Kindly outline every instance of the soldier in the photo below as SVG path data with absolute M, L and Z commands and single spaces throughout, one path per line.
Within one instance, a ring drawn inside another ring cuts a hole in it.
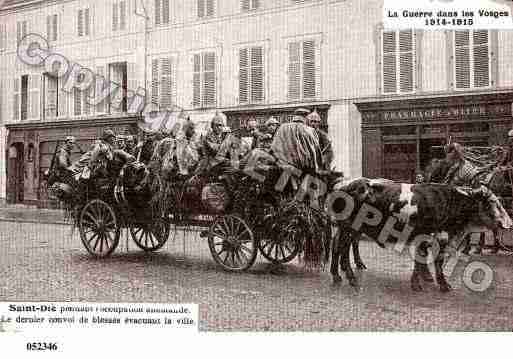
M 125 144 L 125 151 L 130 154 L 134 156 L 136 155 L 136 143 L 135 136 L 131 135 L 127 136 Z
M 201 152 L 202 158 L 199 164 L 195 173 L 197 174 L 201 174 L 209 170 L 212 166 L 213 161 L 217 154 L 223 141 L 223 137 L 224 119 L 218 112 L 214 117 L 211 122 L 211 127 L 207 134 L 202 138 L 201 143 Z
M 463 149 L 461 145 L 457 143 L 451 143 L 447 148 L 447 160 L 451 166 L 448 171 L 443 183 L 459 186 L 469 186 L 476 187 L 480 184 L 476 182 L 476 175 L 478 174 L 478 170 L 469 162 L 464 158 Z
M 310 127 L 314 128 L 319 138 L 319 143 L 321 147 L 322 161 L 322 165 L 324 170 L 330 170 L 331 166 L 334 156 L 333 151 L 332 144 L 328 136 L 325 132 L 320 129 L 321 122 L 321 118 L 315 110 L 307 116 L 307 123 Z
M 498 160 L 498 165 L 501 166 L 509 166 L 513 165 L 513 129 L 508 132 L 508 142 L 506 147 L 505 145 L 505 150 Z
M 109 162 L 113 160 L 113 148 L 115 143 L 116 137 L 112 130 L 107 129 L 103 133 L 101 139 L 95 142 L 90 150 L 81 156 L 79 160 L 72 165 L 71 168 L 76 180 L 86 180 L 90 179 L 92 173 L 102 172 L 102 175 L 107 176 L 107 167 Z
M 263 134 L 259 140 L 259 142 L 256 147 L 264 150 L 269 151 L 275 134 L 278 129 L 280 125 L 280 122 L 274 117 L 270 117 L 265 123 L 266 129 L 266 133 Z
M 64 143 L 58 150 L 56 157 L 57 162 L 56 163 L 56 168 L 57 178 L 61 181 L 68 184 L 72 174 L 71 167 L 71 153 L 76 141 L 74 136 L 67 136 Z

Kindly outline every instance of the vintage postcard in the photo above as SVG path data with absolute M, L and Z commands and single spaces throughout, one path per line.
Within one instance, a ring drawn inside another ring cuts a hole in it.
M 72 0 L 2 0 L 0 8 L 0 341 L 19 340 L 18 353 L 45 352 L 61 353 L 84 350 L 58 334 L 86 335 L 127 334 L 126 348 L 143 349 L 149 332 L 164 339 L 151 346 L 164 348 L 169 338 L 193 337 L 192 343 L 208 343 L 205 334 L 221 333 L 302 332 L 440 332 L 513 331 L 513 71 L 513 2 L 504 0 Z

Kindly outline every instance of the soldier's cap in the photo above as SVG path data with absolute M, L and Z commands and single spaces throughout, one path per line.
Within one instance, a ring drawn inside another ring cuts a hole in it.
M 116 136 L 113 130 L 107 129 L 108 130 L 104 130 L 101 138 L 104 140 L 106 140 L 113 137 L 115 138 Z
M 513 137 L 513 129 L 508 132 L 508 137 Z
M 76 141 L 75 137 L 73 136 L 68 136 L 65 138 L 65 142 L 75 143 Z
M 279 125 L 280 123 L 275 117 L 271 117 L 265 122 L 265 126 L 275 125 Z
M 294 115 L 302 116 L 306 116 L 311 113 L 310 112 L 310 111 L 304 108 L 299 108 L 294 111 Z

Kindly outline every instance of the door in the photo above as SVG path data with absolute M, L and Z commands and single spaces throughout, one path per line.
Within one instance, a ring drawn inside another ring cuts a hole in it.
M 24 200 L 24 179 L 25 175 L 24 166 L 24 143 L 14 143 L 9 147 L 8 154 L 8 172 L 7 176 L 8 178 L 7 199 L 9 203 L 22 203 Z

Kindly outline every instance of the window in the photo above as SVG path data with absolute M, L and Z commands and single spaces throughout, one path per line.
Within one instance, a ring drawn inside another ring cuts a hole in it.
M 197 14 L 199 18 L 209 17 L 214 15 L 214 0 L 197 0 Z
M 170 0 L 155 0 L 154 2 L 155 16 L 155 24 L 158 25 L 162 25 L 169 24 L 170 18 Z
M 455 86 L 458 89 L 462 89 L 486 87 L 490 86 L 490 40 L 489 32 L 486 30 L 463 30 L 454 32 Z
M 45 119 L 52 119 L 58 117 L 58 78 L 47 72 L 44 76 L 44 115 Z
M 5 50 L 7 47 L 7 24 L 1 24 L 0 22 L 0 51 Z
M 79 9 L 77 15 L 77 33 L 79 37 L 85 36 L 89 36 L 90 34 L 91 21 L 90 14 L 90 10 L 91 9 L 88 8 L 84 9 Z
M 17 24 L 17 43 L 19 43 L 27 34 L 27 21 L 18 21 Z
M 194 55 L 193 64 L 193 107 L 211 107 L 216 105 L 216 56 L 215 52 L 206 52 Z
M 13 105 L 13 116 L 15 121 L 19 120 L 23 121 L 28 120 L 39 120 L 40 94 L 40 75 L 23 75 L 23 76 L 14 78 Z
M 57 36 L 58 28 L 58 16 L 59 15 L 56 14 L 52 15 L 48 15 L 47 18 L 47 33 L 46 31 L 48 41 L 57 41 L 58 35 Z
M 127 112 L 127 98 L 126 100 L 127 92 L 127 62 L 120 62 L 118 63 L 113 63 L 109 64 L 109 80 L 117 85 L 118 85 L 117 89 L 114 93 L 109 102 L 109 113 L 116 113 Z
M 243 11 L 255 10 L 259 8 L 260 6 L 260 0 L 242 0 L 241 2 L 241 6 Z
M 124 1 L 117 1 L 113 3 L 112 16 L 112 29 L 113 31 L 124 30 L 126 29 L 126 14 L 127 16 L 126 7 L 126 2 Z
M 316 50 L 315 41 L 311 40 L 307 41 L 291 42 L 288 47 L 289 56 L 288 79 L 288 96 L 290 100 L 297 100 L 303 98 L 312 98 L 316 97 L 316 86 L 317 82 L 316 77 Z
M 263 47 L 251 47 L 249 48 L 243 48 L 239 50 L 239 103 L 259 102 L 264 100 L 264 70 Z
M 415 44 L 413 30 L 402 30 L 400 31 L 383 31 L 382 36 L 382 63 L 383 85 L 383 93 L 387 94 L 396 93 L 410 93 L 414 91 L 415 87 L 415 78 L 414 74 L 415 64 Z
M 173 57 L 167 57 L 163 58 L 157 58 L 152 60 L 151 101 L 153 105 L 161 109 L 169 109 L 173 106 L 173 101 L 176 89 L 175 84 L 175 73 L 176 65 Z

